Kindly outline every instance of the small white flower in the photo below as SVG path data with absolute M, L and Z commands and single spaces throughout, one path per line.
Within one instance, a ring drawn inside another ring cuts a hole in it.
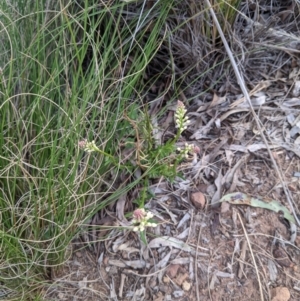
M 190 122 L 187 115 L 186 117 L 185 115 L 187 111 L 183 103 L 184 102 L 182 102 L 178 100 L 177 107 L 175 114 L 175 120 L 176 128 L 178 128 L 180 133 L 180 134 L 185 130 Z
M 150 219 L 153 218 L 154 214 L 151 212 L 146 212 L 144 208 L 138 208 L 133 212 L 133 216 L 132 223 L 134 225 L 133 230 L 135 232 L 140 232 L 144 231 L 146 227 L 156 227 L 157 225 L 157 224 L 149 222 Z
M 154 213 L 148 212 L 147 213 L 146 218 L 149 219 L 153 218 L 154 215 L 152 214 Z

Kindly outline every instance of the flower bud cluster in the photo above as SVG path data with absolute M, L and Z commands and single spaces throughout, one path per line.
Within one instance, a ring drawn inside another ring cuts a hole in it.
M 155 227 L 158 225 L 155 223 L 150 222 L 154 215 L 150 212 L 146 212 L 144 208 L 138 208 L 140 209 L 136 209 L 133 213 L 133 217 L 132 222 L 134 225 L 133 231 L 137 232 L 141 232 L 145 230 L 146 227 Z
M 185 115 L 187 111 L 184 104 L 180 101 L 178 99 L 177 108 L 175 114 L 175 120 L 176 128 L 178 128 L 180 134 L 185 130 L 190 122 L 190 121 L 186 115 L 185 117 Z
M 85 140 L 79 141 L 78 144 L 79 148 L 84 149 L 84 151 L 88 152 L 89 153 L 96 151 L 99 151 L 98 147 L 96 145 L 94 139 L 92 142 L 88 142 L 86 138 Z
M 181 154 L 185 157 L 188 158 L 188 153 L 192 151 L 194 146 L 195 145 L 191 144 L 185 143 L 185 145 L 183 149 L 179 147 L 178 146 L 177 151 L 181 152 L 179 153 Z
M 191 153 L 195 156 L 200 153 L 200 149 L 199 147 L 194 145 L 195 144 L 191 144 L 185 143 L 185 145 L 183 149 L 179 147 L 177 148 L 177 152 L 178 151 L 186 158 L 190 157 L 187 155 L 190 153 Z

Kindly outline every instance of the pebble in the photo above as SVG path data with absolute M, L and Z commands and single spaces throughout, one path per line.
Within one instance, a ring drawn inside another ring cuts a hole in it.
M 203 209 L 205 207 L 206 201 L 204 194 L 201 192 L 193 192 L 195 193 L 191 193 L 191 201 L 194 206 L 198 209 Z
M 277 287 L 271 290 L 271 292 L 272 297 L 271 301 L 288 301 L 290 298 L 291 297 L 288 288 L 284 287 Z

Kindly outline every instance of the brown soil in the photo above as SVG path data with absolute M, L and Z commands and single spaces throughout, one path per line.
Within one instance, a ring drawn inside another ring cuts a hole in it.
M 276 213 L 265 209 L 232 205 L 225 202 L 219 208 L 212 210 L 207 206 L 203 209 L 195 209 L 190 200 L 191 191 L 201 191 L 209 199 L 209 186 L 202 183 L 182 193 L 180 189 L 166 197 L 166 194 L 157 195 L 156 199 L 151 201 L 150 207 L 156 212 L 161 225 L 148 232 L 148 248 L 144 246 L 138 235 L 130 231 L 115 231 L 115 237 L 99 245 L 100 254 L 96 254 L 88 248 L 80 248 L 80 243 L 74 243 L 72 256 L 63 267 L 53 273 L 54 282 L 48 290 L 49 300 L 153 300 L 157 301 L 170 300 L 274 300 L 300 300 L 300 272 L 299 268 L 300 254 L 300 238 L 296 238 L 295 245 L 289 243 L 290 237 L 289 224 Z M 280 184 L 266 161 L 254 157 L 241 167 L 239 171 L 238 182 L 242 187 L 243 192 L 266 199 L 275 198 L 286 205 Z M 280 151 L 277 159 L 283 169 L 287 182 L 292 189 L 295 201 L 299 204 L 299 179 L 291 176 L 298 170 L 297 158 L 288 159 L 287 153 Z M 183 246 L 176 243 L 162 243 L 167 237 L 182 240 Z M 161 241 L 155 242 L 160 237 Z

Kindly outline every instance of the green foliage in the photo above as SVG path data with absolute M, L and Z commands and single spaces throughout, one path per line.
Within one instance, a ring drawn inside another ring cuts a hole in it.
M 220 201 L 221 202 L 225 202 L 225 201 L 235 205 L 245 205 L 266 209 L 273 211 L 277 213 L 281 213 L 285 219 L 294 224 L 296 224 L 296 222 L 294 216 L 290 213 L 288 209 L 277 201 L 275 200 L 269 200 L 265 201 L 261 198 L 253 197 L 244 193 L 239 192 L 235 192 L 223 196 Z
M 136 186 L 143 179 L 138 179 L 119 189 L 112 189 L 109 183 L 114 182 L 122 170 L 131 173 L 137 168 L 128 163 L 119 162 L 120 138 L 124 129 L 123 112 L 133 104 L 140 102 L 131 100 L 143 92 L 143 80 L 144 70 L 162 42 L 161 30 L 173 2 L 154 6 L 151 11 L 160 17 L 154 18 L 146 11 L 141 9 L 128 15 L 128 5 L 124 2 L 112 2 L 102 5 L 81 1 L 82 6 L 66 1 L 52 2 L 53 7 L 45 7 L 45 1 L 12 1 L 1 1 L 0 60 L 0 128 L 0 233 L 1 237 L 0 280 L 3 289 L 11 292 L 8 300 L 37 300 L 43 287 L 47 282 L 48 269 L 61 263 L 66 259 L 66 250 L 71 241 L 79 232 L 86 220 L 125 192 Z M 96 155 L 84 154 L 78 150 L 78 142 L 84 138 L 96 141 L 101 152 Z M 148 31 L 150 23 L 153 29 Z M 129 63 L 134 58 L 134 64 Z M 130 115 L 134 119 L 138 116 Z
M 144 189 L 143 189 L 139 199 L 136 200 L 140 207 L 144 207 L 146 200 L 150 198 L 146 191 L 150 180 L 163 177 L 173 182 L 178 173 L 177 168 L 179 164 L 183 161 L 188 152 L 193 150 L 193 147 L 188 145 L 182 150 L 176 150 L 176 143 L 189 121 L 187 116 L 185 115 L 186 111 L 182 102 L 178 101 L 178 105 L 175 114 L 175 122 L 178 126 L 177 132 L 174 138 L 170 139 L 165 143 L 158 143 L 153 135 L 153 128 L 146 108 L 144 111 L 138 110 L 136 106 L 131 106 L 131 108 L 128 112 L 124 113 L 124 127 L 128 128 L 132 127 L 133 134 L 133 138 L 125 136 L 125 148 L 132 149 L 132 155 L 128 160 L 129 164 L 121 164 L 116 163 L 114 156 L 105 152 L 96 146 L 94 141 L 92 142 L 84 141 L 82 147 L 86 152 L 95 152 L 104 155 L 106 161 L 116 168 L 126 172 L 133 172 L 136 165 L 142 171 L 143 185 Z
M 216 2 L 217 12 L 223 17 L 219 19 L 223 20 L 222 21 L 223 27 L 224 32 L 226 29 L 226 23 L 228 23 L 230 25 L 232 25 L 235 20 L 238 11 L 239 5 L 240 7 L 241 0 L 230 0 L 226 1 L 222 0 L 217 0 Z
M 220 23 L 222 30 L 225 34 L 230 34 L 232 26 L 234 22 L 238 12 L 240 6 L 241 0 L 226 0 L 228 1 L 220 0 L 210 0 L 211 7 L 212 7 L 216 14 Z M 203 15 L 202 21 L 199 27 L 199 30 L 208 40 L 215 48 L 219 41 L 219 34 L 217 29 L 211 17 L 208 9 L 206 5 L 205 6 L 205 1 L 200 1 L 193 3 L 192 8 L 193 11 L 198 13 L 202 11 Z
M 147 245 L 146 231 L 144 230 L 145 231 L 141 231 L 140 233 L 140 237 L 141 241 L 145 244 L 143 245 Z

